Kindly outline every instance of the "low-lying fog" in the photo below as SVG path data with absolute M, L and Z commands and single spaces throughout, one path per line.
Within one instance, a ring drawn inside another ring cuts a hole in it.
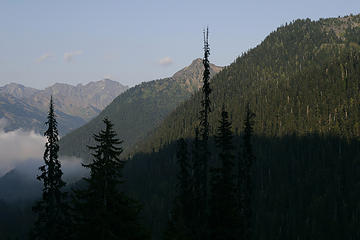
M 6 132 L 3 130 L 7 123 L 6 119 L 2 118 L 0 120 L 0 177 L 4 176 L 8 172 L 14 169 L 25 176 L 36 180 L 36 175 L 40 174 L 38 167 L 44 164 L 42 159 L 45 148 L 46 138 L 32 131 L 25 131 L 21 129 L 18 129 L 14 131 Z M 81 166 L 82 159 L 72 157 L 60 157 L 59 159 L 61 162 L 65 181 L 75 181 L 86 175 L 88 171 L 87 169 Z

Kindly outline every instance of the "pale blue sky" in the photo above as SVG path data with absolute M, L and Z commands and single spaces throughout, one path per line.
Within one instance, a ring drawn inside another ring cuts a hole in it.
M 314 19 L 360 13 L 360 0 L 315 0 L 279 1 L 275 0 L 229 1 L 162 0 L 158 1 L 121 1 L 60 0 L 56 1 L 41 0 L 0 0 L 0 85 L 15 82 L 41 89 L 57 82 L 75 84 L 99 80 L 105 77 L 109 77 L 126 85 L 132 86 L 141 82 L 170 76 L 179 69 L 189 64 L 194 59 L 202 56 L 202 29 L 208 25 L 210 29 L 211 62 L 220 65 L 228 65 L 243 52 L 259 44 L 268 34 L 279 26 L 298 18 L 308 18 Z

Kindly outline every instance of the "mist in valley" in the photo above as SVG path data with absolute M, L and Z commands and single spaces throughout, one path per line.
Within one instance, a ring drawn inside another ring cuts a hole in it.
M 46 138 L 32 131 L 26 131 L 22 129 L 18 129 L 13 131 L 5 132 L 4 128 L 8 122 L 3 117 L 0 121 L 0 199 L 8 201 L 15 201 L 19 199 L 30 199 L 39 195 L 41 190 L 41 183 L 35 178 L 40 174 L 39 167 L 44 164 L 43 157 L 45 148 Z M 63 178 L 67 183 L 71 184 L 88 175 L 88 170 L 81 165 L 82 159 L 74 157 L 61 156 L 59 159 L 62 165 Z

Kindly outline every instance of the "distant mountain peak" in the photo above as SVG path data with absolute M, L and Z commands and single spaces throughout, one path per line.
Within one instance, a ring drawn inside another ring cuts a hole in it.
M 125 85 L 124 85 L 117 81 L 113 80 L 109 78 L 105 78 L 98 81 L 92 81 L 84 85 L 80 83 L 75 87 L 92 87 L 90 88 L 97 87 L 103 87 L 108 86 L 109 88 L 116 87 L 124 88 L 125 90 L 129 87 Z
M 79 126 L 96 115 L 109 104 L 113 101 L 113 99 L 129 88 L 117 82 L 109 79 L 103 79 L 98 81 L 85 84 L 78 84 L 74 86 L 70 84 L 62 83 L 56 83 L 42 90 L 26 87 L 20 84 L 12 83 L 6 85 L 0 88 L 0 97 L 3 103 L 0 107 L 0 118 L 6 115 L 10 123 L 9 130 L 19 128 L 41 130 L 48 110 L 48 106 L 51 94 L 54 98 L 55 108 L 59 117 L 60 126 L 64 126 L 62 133 L 66 132 Z M 32 119 L 31 121 L 25 119 Z
M 99 81 L 104 82 L 117 82 L 118 84 L 118 82 L 109 78 L 105 78 Z
M 24 98 L 28 97 L 37 92 L 41 90 L 39 90 L 34 88 L 26 87 L 24 85 L 12 82 L 12 83 L 7 84 L 2 87 L 0 87 L 0 94 L 8 94 L 18 98 Z
M 12 82 L 10 83 L 5 85 L 4 87 L 19 87 L 24 88 L 24 85 Z
M 197 58 L 193 60 L 191 64 L 185 67 L 173 75 L 173 78 L 186 88 L 188 91 L 193 92 L 197 91 L 202 85 L 201 81 L 204 69 L 203 62 L 202 58 Z M 211 77 L 215 75 L 223 69 L 223 67 L 217 66 L 211 63 L 210 64 L 210 75 Z
M 195 58 L 197 59 L 194 59 L 190 65 L 190 66 L 193 65 L 203 64 L 203 59 L 199 58 Z

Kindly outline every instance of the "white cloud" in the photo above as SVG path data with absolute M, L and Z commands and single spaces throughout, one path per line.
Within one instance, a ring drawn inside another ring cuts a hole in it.
M 114 79 L 114 76 L 110 74 L 106 74 L 102 77 L 105 79 Z
M 40 174 L 38 167 L 43 165 L 43 155 L 45 148 L 46 138 L 32 131 L 26 131 L 19 129 L 5 133 L 3 129 L 6 125 L 8 121 L 4 118 L 0 118 L 0 177 L 9 171 L 15 168 L 24 174 L 30 176 L 35 180 L 35 176 Z M 83 160 L 79 158 L 63 156 L 58 158 L 62 164 L 62 170 L 64 173 L 64 179 L 67 181 L 75 181 L 83 177 L 88 175 L 89 170 L 81 166 Z
M 6 120 L 0 118 L 0 127 L 1 125 L 0 134 L 0 153 L 1 151 L 0 160 L 0 176 L 15 167 L 19 163 L 23 162 L 29 159 L 41 159 L 44 151 L 44 147 L 46 140 L 46 138 L 38 134 L 33 131 L 25 131 L 21 129 L 16 130 L 8 132 L 4 132 L 3 127 L 5 126 Z
M 61 163 L 61 169 L 63 173 L 63 179 L 67 182 L 74 182 L 84 177 L 89 176 L 89 169 L 82 166 L 83 160 L 79 158 L 73 157 L 63 156 L 59 156 L 59 160 Z M 20 162 L 16 162 L 15 167 L 16 171 L 27 177 L 36 181 L 36 176 L 41 174 L 41 171 L 39 169 L 40 166 L 45 165 L 41 155 L 41 158 L 33 159 L 29 159 Z
M 64 60 L 67 62 L 71 62 L 75 56 L 81 55 L 83 52 L 81 50 L 77 50 L 77 51 L 68 52 L 64 53 Z
M 81 158 L 65 156 L 61 156 L 60 155 L 59 160 L 60 161 L 62 166 L 61 169 L 63 171 L 64 175 L 64 180 L 69 183 L 70 182 L 74 182 L 84 177 L 88 177 L 89 175 L 89 169 L 82 166 L 82 162 L 83 164 L 84 162 Z
M 37 62 L 42 62 L 53 57 L 54 56 L 48 53 L 46 53 L 44 54 L 38 58 L 37 57 Z
M 159 64 L 165 66 L 171 65 L 173 62 L 173 61 L 170 57 L 166 56 L 168 57 L 165 57 L 159 60 Z

